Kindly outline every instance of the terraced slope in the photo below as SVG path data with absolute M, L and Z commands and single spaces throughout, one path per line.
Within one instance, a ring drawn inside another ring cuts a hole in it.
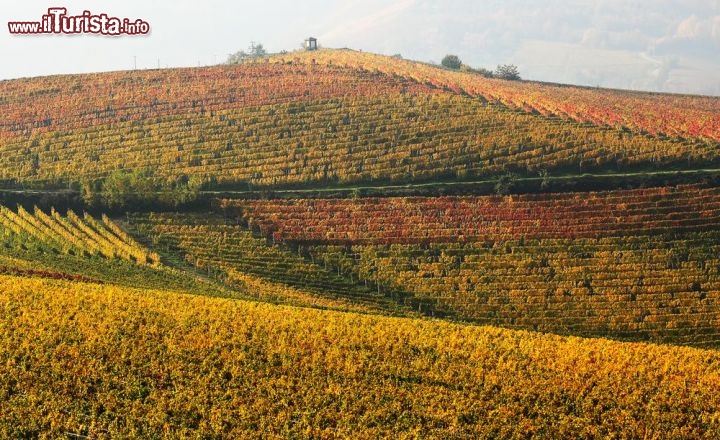
M 413 320 L 294 308 L 148 290 L 0 276 L 0 393 L 0 436 L 8 438 L 54 437 L 132 438 L 248 438 L 263 434 L 281 437 L 347 437 L 360 438 L 416 436 L 476 438 L 542 437 L 547 438 L 713 438 L 720 429 L 720 355 L 715 351 L 562 337 L 425 320 Z
M 156 248 L 165 250 L 166 254 L 179 256 L 197 268 L 205 270 L 225 282 L 255 294 L 260 298 L 302 305 L 328 307 L 336 309 L 399 314 L 409 314 L 415 311 L 429 311 L 434 308 L 431 300 L 416 301 L 412 296 L 395 292 L 390 298 L 377 285 L 369 286 L 365 283 L 359 283 L 357 279 L 338 272 L 319 261 L 319 265 L 305 260 L 298 254 L 270 244 L 266 240 L 254 237 L 248 229 L 211 214 L 162 214 L 152 213 L 148 215 L 133 215 L 130 219 L 131 225 L 141 234 L 152 239 Z
M 377 64 L 384 60 L 390 68 L 376 72 L 359 68 L 367 56 L 357 54 L 357 61 L 346 66 L 339 61 L 351 59 L 346 52 L 321 52 L 324 65 L 286 62 L 205 68 L 62 76 L 0 82 L 0 158 L 0 182 L 6 186 L 62 187 L 105 178 L 116 170 L 150 171 L 167 182 L 185 182 L 191 176 L 205 182 L 207 187 L 246 188 L 368 183 L 375 184 L 464 179 L 493 178 L 511 172 L 533 177 L 543 170 L 553 175 L 609 171 L 711 168 L 720 166 L 720 151 L 715 136 L 678 132 L 686 138 L 643 135 L 639 128 L 651 115 L 638 112 L 638 124 L 612 128 L 514 109 L 512 102 L 505 104 L 452 91 L 426 75 L 450 76 L 446 70 L 432 68 L 416 79 L 384 56 L 367 58 Z M 669 112 L 685 112 L 690 103 L 668 100 Z M 511 84 L 522 94 L 524 83 Z M 710 99 L 707 112 L 713 112 L 716 104 Z M 650 95 L 644 108 L 650 108 L 654 101 Z M 692 101 L 694 107 L 701 108 L 703 103 Z M 512 86 L 499 82 L 506 89 Z
M 150 288 L 166 289 L 218 296 L 243 297 L 242 291 L 232 291 L 214 282 L 169 267 L 162 263 L 159 255 L 138 243 L 115 222 L 105 215 L 97 219 L 86 213 L 80 216 L 71 211 L 63 215 L 53 209 L 49 214 L 36 208 L 32 214 L 21 207 L 12 210 L 0 205 L 0 273 L 36 278 L 52 278 Z
M 695 185 L 600 192 L 497 196 L 382 198 L 338 199 L 248 200 L 225 199 L 219 203 L 219 208 L 229 212 L 239 212 L 250 227 L 276 239 L 303 242 L 325 241 L 336 244 L 378 244 L 497 240 L 529 238 L 596 238 L 621 235 L 647 235 L 716 229 L 720 223 L 720 188 Z
M 715 142 L 720 141 L 720 98 L 622 91 L 530 82 L 505 81 L 496 79 L 488 79 L 476 74 L 447 70 L 421 63 L 369 53 L 349 50 L 323 50 L 273 57 L 272 62 L 312 65 L 339 65 L 364 69 L 371 72 L 379 72 L 409 79 L 492 101 L 528 112 L 536 112 L 546 115 L 559 115 L 576 121 L 646 132 L 656 135 L 689 138 L 704 138 Z
M 234 209 L 252 228 L 275 239 L 299 245 L 306 255 L 325 261 L 358 278 L 438 301 L 438 308 L 481 323 L 564 333 L 716 346 L 720 344 L 720 190 L 693 185 L 624 191 L 502 197 L 458 197 L 387 199 L 225 201 L 225 210 Z
M 144 248 L 118 226 L 107 216 L 103 214 L 101 222 L 85 212 L 82 218 L 70 209 L 64 217 L 53 209 L 50 215 L 35 207 L 33 215 L 19 205 L 17 213 L 0 205 L 0 222 L 5 236 L 14 235 L 31 238 L 51 246 L 54 251 L 74 255 L 98 255 L 109 259 L 117 258 L 141 264 L 156 265 L 160 263 L 159 256 Z

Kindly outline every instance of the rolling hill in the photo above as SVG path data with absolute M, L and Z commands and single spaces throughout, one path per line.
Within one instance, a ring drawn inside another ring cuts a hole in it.
M 384 57 L 340 51 L 321 51 L 316 54 L 322 65 L 305 56 L 246 65 L 50 77 L 0 82 L 1 152 L 7 165 L 0 170 L 0 179 L 8 186 L 66 187 L 102 179 L 117 170 L 148 172 L 177 184 L 195 176 L 207 183 L 206 188 L 268 188 L 304 185 L 310 187 L 331 184 L 377 184 L 491 178 L 510 172 L 533 177 L 542 171 L 557 175 L 612 171 L 711 168 L 718 166 L 720 99 L 632 94 L 616 100 L 617 92 L 555 87 L 495 80 Z M 547 111 L 531 97 L 540 95 L 549 101 L 546 107 L 560 107 L 568 100 L 596 111 L 616 112 L 608 101 L 633 110 L 620 124 L 612 118 L 599 119 L 591 112 Z M 688 114 L 703 127 L 696 128 L 685 120 Z M 510 88 L 513 98 L 502 96 Z
M 351 50 L 324 50 L 276 55 L 236 65 L 57 76 L 0 81 L 0 432 L 7 437 L 244 437 L 261 431 L 276 436 L 325 437 L 424 436 L 470 438 L 525 437 L 712 438 L 720 429 L 718 358 L 720 343 L 720 98 L 629 92 L 486 78 L 477 74 Z

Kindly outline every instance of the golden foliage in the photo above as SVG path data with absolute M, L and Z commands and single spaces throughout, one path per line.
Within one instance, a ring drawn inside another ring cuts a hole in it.
M 552 336 L 526 332 L 458 325 L 439 321 L 392 318 L 315 310 L 99 285 L 0 276 L 0 435 L 7 438 L 29 437 L 56 438 L 74 434 L 97 438 L 133 437 L 138 438 L 243 438 L 265 436 L 334 438 L 418 437 L 503 438 L 712 438 L 720 429 L 720 356 L 717 351 Z
M 291 54 L 293 65 L 333 66 L 338 65 L 412 79 L 418 82 L 493 101 L 527 112 L 536 112 L 549 116 L 560 116 L 582 122 L 624 128 L 661 135 L 704 138 L 715 142 L 720 141 L 720 99 L 712 97 L 631 92 L 583 87 L 563 86 L 526 81 L 520 82 L 485 78 L 480 75 L 443 69 L 427 64 L 364 52 L 345 50 L 325 50 Z M 271 58 L 272 62 L 286 63 L 289 55 L 281 55 Z
M 76 254 L 101 255 L 107 258 L 117 258 L 138 263 L 156 266 L 160 264 L 160 257 L 155 253 L 151 252 L 139 244 L 123 231 L 108 217 L 103 214 L 101 223 L 86 212 L 82 219 L 70 209 L 64 217 L 53 209 L 50 216 L 36 207 L 33 215 L 19 205 L 16 213 L 4 206 L 0 206 L 0 231 L 4 234 L 14 234 L 21 237 L 27 237 L 55 247 L 59 251 Z

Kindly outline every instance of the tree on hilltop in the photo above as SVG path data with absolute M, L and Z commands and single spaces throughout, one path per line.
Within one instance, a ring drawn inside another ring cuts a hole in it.
M 462 65 L 462 63 L 460 59 L 457 55 L 448 54 L 443 58 L 441 62 L 442 66 L 455 70 L 459 70 Z
M 225 64 L 238 64 L 243 62 L 244 60 L 254 58 L 260 58 L 268 54 L 264 48 L 263 44 L 257 42 L 257 45 L 254 41 L 250 43 L 249 52 L 246 52 L 242 50 L 237 52 L 233 54 L 229 54 Z
M 238 64 L 249 57 L 249 56 L 246 52 L 241 50 L 233 54 L 229 54 L 227 60 L 226 59 L 226 64 Z
M 255 44 L 254 40 L 250 46 L 249 51 L 250 49 L 250 53 L 249 53 L 251 57 L 261 57 L 266 55 L 267 51 L 264 49 L 263 44 L 259 43 Z
M 495 76 L 502 79 L 511 80 L 520 80 L 521 78 L 517 66 L 510 64 L 505 65 L 498 65 L 497 70 L 496 68 Z

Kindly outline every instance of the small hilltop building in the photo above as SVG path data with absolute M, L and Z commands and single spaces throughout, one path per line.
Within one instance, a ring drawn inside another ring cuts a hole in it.
M 317 43 L 317 39 L 313 37 L 308 37 L 304 42 L 304 46 L 305 50 L 312 51 L 317 50 L 318 48 Z

